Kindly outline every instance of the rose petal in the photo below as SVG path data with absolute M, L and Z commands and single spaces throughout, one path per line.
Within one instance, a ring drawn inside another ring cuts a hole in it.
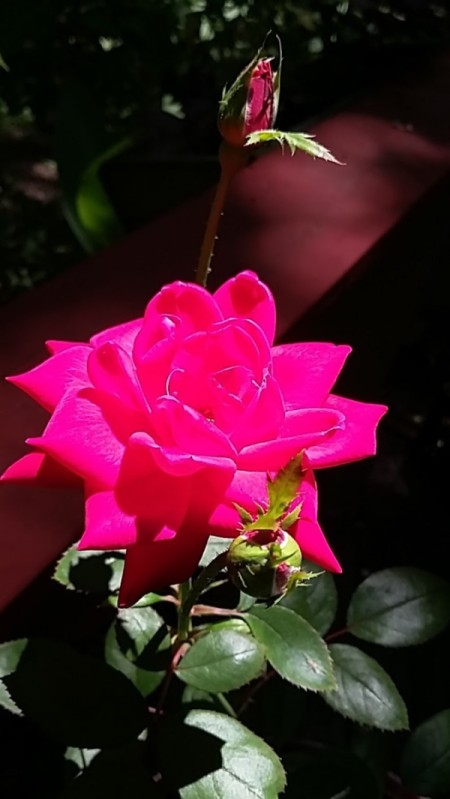
M 195 538 L 200 530 L 204 532 L 207 530 L 207 522 L 214 508 L 225 500 L 226 493 L 235 473 L 235 464 L 230 460 L 222 459 L 219 469 L 214 465 L 205 464 L 204 468 L 193 475 L 192 498 L 183 528 L 187 530 L 191 536 Z
M 47 349 L 51 355 L 55 355 L 64 350 L 79 346 L 90 346 L 86 342 L 55 340 L 48 340 L 44 343 Z
M 44 432 L 42 437 L 27 439 L 28 443 L 49 455 L 68 469 L 73 471 L 81 477 L 103 487 L 111 487 L 115 482 L 124 450 L 124 446 L 113 433 L 100 408 L 85 392 L 68 391 L 57 407 Z
M 273 368 L 273 374 L 280 387 L 284 400 L 287 409 L 315 407 L 321 407 L 328 396 L 351 350 L 348 346 L 323 343 L 306 343 L 282 345 L 272 348 Z
M 40 486 L 57 487 L 82 487 L 82 480 L 72 472 L 66 469 L 54 460 L 43 453 L 33 452 L 24 456 L 9 467 L 5 471 L 0 477 L 0 481 L 16 483 L 21 483 L 34 482 Z
M 214 297 L 223 314 L 225 319 L 237 317 L 254 321 L 264 332 L 269 343 L 273 342 L 275 332 L 276 314 L 275 304 L 271 293 L 267 286 L 261 282 L 256 274 L 250 271 L 244 271 L 226 282 L 215 292 Z
M 210 535 L 216 535 L 226 537 L 234 537 L 237 533 L 241 520 L 240 516 L 233 503 L 236 503 L 255 516 L 257 512 L 257 505 L 265 507 L 268 501 L 267 486 L 267 474 L 263 472 L 253 472 L 237 470 L 225 494 L 225 502 L 218 503 L 208 521 L 208 531 Z
M 248 95 L 245 112 L 245 134 L 247 135 L 253 132 L 264 130 L 271 128 L 276 114 L 275 107 L 275 98 L 274 79 L 270 59 L 261 59 L 252 72 L 250 79 L 248 90 Z
M 164 286 L 147 307 L 147 311 L 150 309 L 163 316 L 168 315 L 177 317 L 182 320 L 183 326 L 182 331 L 183 335 L 188 335 L 193 332 L 208 329 L 212 324 L 221 320 L 222 315 L 215 300 L 207 290 L 195 284 L 176 281 L 171 284 Z
M 56 355 L 50 358 L 31 370 L 22 374 L 7 378 L 8 381 L 25 392 L 46 409 L 52 412 L 67 390 L 82 388 L 89 385 L 89 379 L 87 373 L 87 360 L 92 349 L 86 345 L 81 345 L 62 350 Z
M 191 496 L 192 483 L 189 473 L 184 473 L 180 477 L 161 469 L 161 457 L 159 466 L 155 458 L 156 447 L 149 437 L 142 434 L 136 434 L 131 437 L 126 446 L 115 490 L 116 498 L 119 506 L 125 513 L 151 520 L 155 529 L 165 526 L 178 529 L 185 518 Z M 194 467 L 199 468 L 195 463 Z
M 239 365 L 251 370 L 258 380 L 262 377 L 262 370 L 268 367 L 270 356 L 270 351 L 264 336 L 254 323 L 247 320 L 227 321 L 214 324 L 207 332 L 201 331 L 190 336 L 180 343 L 173 357 L 172 368 L 188 371 L 195 377 L 196 374 L 213 374 L 222 370 Z
M 142 536 L 138 536 L 138 543 L 127 551 L 124 575 L 120 593 L 120 606 L 131 605 L 149 590 L 158 590 L 166 585 L 182 582 L 192 576 L 204 549 L 208 535 L 207 520 L 213 508 L 221 502 L 232 479 L 235 466 L 233 462 L 224 459 L 221 463 L 221 468 L 210 467 L 206 466 L 192 475 L 192 487 L 191 498 L 184 523 L 173 539 L 145 545 Z
M 141 352 L 136 348 L 133 357 L 138 379 L 144 396 L 147 402 L 150 406 L 159 397 L 167 393 L 167 383 L 172 367 L 172 362 L 174 354 L 176 350 L 176 341 L 173 337 L 169 336 L 159 341 L 155 344 L 147 351 Z
M 303 476 L 299 487 L 298 500 L 301 504 L 301 518 L 310 520 L 311 521 L 317 521 L 318 501 L 317 485 L 314 474 L 312 470 L 307 470 Z M 297 504 L 297 500 L 292 504 L 292 509 Z
M 316 564 L 329 571 L 336 573 L 341 573 L 342 569 L 339 563 L 331 549 L 318 523 L 305 519 L 300 519 L 295 528 L 292 532 L 300 547 L 304 558 Z
M 102 391 L 113 394 L 130 405 L 145 408 L 145 402 L 136 375 L 131 357 L 117 344 L 110 342 L 106 342 L 92 351 L 88 359 L 87 367 L 90 380 L 95 387 Z
M 98 333 L 91 337 L 90 342 L 93 347 L 99 347 L 108 342 L 113 342 L 121 346 L 127 353 L 131 354 L 136 337 L 141 329 L 143 321 L 143 318 L 133 320 L 106 329 Z
M 230 435 L 230 439 L 238 451 L 251 444 L 272 440 L 278 437 L 285 418 L 283 399 L 278 385 L 271 375 L 267 373 L 255 397 L 247 406 L 241 415 L 239 423 Z
M 257 443 L 243 448 L 239 453 L 237 463 L 238 469 L 261 471 L 276 471 L 286 465 L 289 460 L 306 448 L 333 437 L 343 424 L 343 415 L 330 409 L 312 409 L 291 412 L 286 414 L 284 427 L 279 438 L 272 441 Z
M 154 427 L 158 434 L 158 442 L 163 445 L 177 447 L 183 452 L 197 456 L 207 456 L 211 458 L 226 458 L 234 461 L 237 453 L 228 438 L 216 425 L 194 410 L 182 404 L 172 397 L 168 396 L 159 399 L 154 407 L 152 416 Z
M 171 584 L 183 582 L 192 576 L 203 552 L 207 538 L 206 534 L 199 532 L 195 539 L 186 534 L 179 533 L 172 539 L 148 544 L 144 543 L 138 543 L 127 550 L 123 577 L 119 597 L 119 607 L 127 607 L 134 604 L 148 591 L 157 591 Z
M 123 549 L 135 544 L 137 540 L 149 541 L 166 540 L 176 535 L 175 531 L 155 523 L 150 519 L 138 518 L 132 514 L 127 514 L 118 504 L 114 491 L 97 491 L 90 489 L 86 499 L 86 511 L 85 530 L 78 546 L 79 550 L 98 549 L 102 550 L 115 549 Z
M 343 464 L 373 455 L 376 451 L 376 432 L 377 424 L 387 411 L 386 406 L 366 403 L 351 400 L 331 394 L 326 403 L 327 407 L 342 414 L 345 419 L 345 424 L 332 438 L 309 446 L 305 455 L 306 462 L 312 467 L 321 468 Z
M 290 511 L 299 503 L 301 503 L 300 519 L 290 529 L 290 534 L 298 541 L 303 557 L 332 572 L 341 572 L 342 570 L 323 533 L 317 519 L 318 499 L 316 480 L 313 472 L 309 469 L 301 480 L 298 499 L 291 506 Z
M 197 374 L 194 380 L 192 374 L 180 369 L 176 369 L 171 372 L 167 381 L 167 393 L 182 403 L 194 409 L 207 419 L 215 423 L 227 435 L 235 428 L 242 416 L 243 408 L 242 401 L 228 391 L 213 377 L 207 374 Z
M 85 530 L 78 546 L 78 550 L 98 549 L 102 550 L 115 549 L 123 549 L 135 543 L 137 539 L 137 533 L 136 518 L 132 515 L 124 513 L 117 503 L 114 491 L 94 491 L 90 490 L 86 498 L 85 511 Z
M 134 349 L 135 355 L 139 358 L 143 358 L 150 349 L 162 339 L 172 335 L 181 340 L 194 333 L 208 329 L 213 323 L 222 320 L 222 315 L 212 296 L 203 288 L 194 284 L 189 284 L 177 281 L 167 286 L 163 287 L 147 306 L 141 329 L 136 339 Z

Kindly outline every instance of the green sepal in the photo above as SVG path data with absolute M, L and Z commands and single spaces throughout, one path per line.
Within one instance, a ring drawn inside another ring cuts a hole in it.
M 290 460 L 286 466 L 279 471 L 273 480 L 267 475 L 267 484 L 269 503 L 267 509 L 258 508 L 258 516 L 249 522 L 244 523 L 242 532 L 251 532 L 257 530 L 276 530 L 280 525 L 285 531 L 298 519 L 301 511 L 301 506 L 283 519 L 283 516 L 297 495 L 303 474 L 301 464 L 303 452 L 301 452 Z M 286 520 L 289 516 L 293 519 L 287 525 Z
M 295 498 L 297 494 L 303 472 L 301 462 L 302 464 L 303 451 L 292 458 L 285 467 L 279 470 L 274 480 L 268 480 L 269 509 L 280 518 Z
M 229 88 L 224 87 L 219 105 L 219 119 L 223 119 L 236 116 L 236 111 L 240 112 L 245 107 L 248 85 L 251 75 L 261 57 L 265 47 L 267 39 L 270 34 L 270 30 L 266 35 L 262 44 L 251 61 L 246 65 Z M 241 94 L 243 98 L 241 101 Z
M 300 502 L 294 509 L 294 510 L 287 514 L 282 520 L 280 526 L 283 531 L 288 531 L 291 526 L 297 522 L 300 516 L 302 505 Z
M 276 120 L 278 112 L 280 96 L 281 78 L 281 72 L 283 56 L 282 51 L 282 45 L 280 37 L 276 34 L 276 38 L 278 46 L 278 66 L 277 70 L 273 72 L 273 87 L 274 91 L 273 114 L 273 119 Z
M 253 518 L 251 514 L 244 508 L 237 503 L 235 501 L 233 504 L 240 517 L 243 524 L 253 523 Z

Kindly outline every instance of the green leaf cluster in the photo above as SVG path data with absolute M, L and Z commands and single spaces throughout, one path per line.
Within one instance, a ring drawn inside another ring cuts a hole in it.
M 175 794 L 185 799 L 228 799 L 275 799 L 279 796 L 324 799 L 339 797 L 382 799 L 386 772 L 377 731 L 405 731 L 408 727 L 407 707 L 391 677 L 373 655 L 373 645 L 394 648 L 422 644 L 441 632 L 450 620 L 450 588 L 447 582 L 419 569 L 385 569 L 366 578 L 350 598 L 344 627 L 335 626 L 340 614 L 335 579 L 309 565 L 316 579 L 293 590 L 276 604 L 260 602 L 241 594 L 229 608 L 206 604 L 228 588 L 214 579 L 201 581 L 183 636 L 176 629 L 178 603 L 183 600 L 176 588 L 168 596 L 150 595 L 137 607 L 119 610 L 107 600 L 114 598 L 123 561 L 120 553 L 98 554 L 80 553 L 72 548 L 60 560 L 54 577 L 72 591 L 91 590 L 112 619 L 105 634 L 103 657 L 45 638 L 21 639 L 0 645 L 0 706 L 16 715 L 23 714 L 65 747 L 71 770 L 61 798 L 94 797 L 107 788 L 113 799 L 127 793 L 164 799 Z M 420 724 L 407 740 L 400 761 L 400 777 L 408 789 L 424 795 L 445 794 L 450 785 L 450 710 L 446 709 Z M 314 751 L 291 744 L 321 716 L 357 724 L 353 747 L 341 748 L 327 744 Z M 278 474 L 269 487 L 269 508 L 283 516 L 297 492 L 300 459 Z M 216 558 L 224 542 L 213 540 L 204 558 Z M 350 636 L 372 647 L 369 653 L 355 645 Z M 256 732 L 275 744 L 274 750 Z M 284 754 L 282 763 L 277 750 L 282 745 Z M 371 727 L 376 737 L 367 737 Z

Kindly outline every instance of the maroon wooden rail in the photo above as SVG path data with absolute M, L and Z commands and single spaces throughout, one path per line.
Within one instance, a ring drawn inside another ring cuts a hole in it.
M 450 171 L 450 56 L 444 56 L 421 72 L 382 89 L 348 109 L 320 123 L 314 130 L 320 142 L 332 150 L 345 167 L 314 161 L 299 153 L 293 158 L 275 151 L 257 160 L 236 178 L 223 222 L 210 286 L 246 267 L 254 269 L 271 286 L 278 305 L 278 335 L 284 335 L 329 292 L 336 289 L 374 247 Z M 192 279 L 211 193 L 188 202 L 157 219 L 113 248 L 71 269 L 0 310 L 1 347 L 0 373 L 13 374 L 30 368 L 45 356 L 43 341 L 50 338 L 83 340 L 96 330 L 141 314 L 148 299 L 162 284 L 175 278 Z M 82 497 L 70 493 L 1 485 L 0 490 L 0 609 L 12 601 L 67 545 L 78 537 L 82 528 Z M 41 432 L 46 416 L 34 403 L 5 382 L 0 383 L 1 408 L 0 435 L 0 469 L 27 451 L 23 439 Z

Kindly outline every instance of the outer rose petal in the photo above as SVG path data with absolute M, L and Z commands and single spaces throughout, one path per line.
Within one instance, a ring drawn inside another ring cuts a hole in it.
M 192 475 L 192 493 L 185 521 L 173 539 L 148 544 L 144 539 L 144 534 L 138 536 L 138 543 L 127 551 L 124 575 L 120 595 L 120 606 L 132 604 L 149 590 L 157 590 L 166 585 L 183 581 L 192 576 L 204 549 L 208 535 L 207 520 L 213 509 L 222 499 L 233 476 L 234 464 L 230 461 L 224 461 L 220 469 L 213 466 L 203 468 Z
M 107 342 L 114 342 L 122 347 L 128 353 L 132 352 L 135 339 L 142 326 L 143 318 L 134 320 L 117 325 L 100 332 L 91 337 L 90 342 L 94 347 L 98 347 Z
M 128 404 L 145 407 L 145 401 L 138 382 L 131 357 L 118 345 L 112 342 L 108 342 L 91 351 L 87 364 L 88 374 L 93 385 L 100 390 L 114 394 Z
M 296 539 L 305 558 L 327 570 L 336 573 L 341 573 L 342 569 L 330 547 L 322 531 L 318 522 L 311 521 L 307 519 L 300 519 L 296 526 L 295 532 L 292 531 Z
M 44 343 L 47 349 L 51 355 L 56 355 L 64 350 L 79 346 L 91 346 L 85 342 L 78 342 L 59 340 L 48 340 Z
M 243 448 L 239 454 L 237 464 L 239 469 L 259 471 L 263 469 L 267 471 L 276 471 L 284 466 L 293 457 L 306 448 L 333 437 L 343 424 L 342 414 L 323 408 L 292 412 L 286 415 L 285 427 L 280 433 L 280 437 L 272 441 L 259 443 Z
M 142 455 L 147 458 L 160 470 L 170 475 L 178 478 L 191 476 L 197 474 L 206 468 L 228 475 L 226 482 L 228 486 L 235 469 L 235 463 L 230 459 L 184 453 L 175 449 L 161 446 L 149 435 L 145 433 L 135 433 L 130 437 L 127 447 L 139 447 L 142 451 Z
M 89 379 L 87 373 L 87 359 L 92 350 L 88 345 L 80 345 L 65 349 L 31 370 L 22 374 L 7 378 L 7 380 L 28 394 L 37 402 L 52 412 L 67 390 L 89 386 Z
M 208 534 L 226 537 L 234 537 L 241 522 L 240 516 L 233 503 L 238 504 L 252 514 L 257 514 L 257 503 L 262 506 L 266 505 L 268 500 L 267 491 L 267 474 L 263 472 L 253 472 L 238 470 L 235 474 L 231 483 L 225 494 L 225 501 L 216 506 L 208 522 Z
M 270 59 L 263 59 L 257 64 L 252 73 L 250 79 L 245 114 L 245 134 L 247 135 L 255 131 L 265 130 L 272 127 L 275 115 L 275 101 L 274 78 Z
M 0 480 L 5 482 L 20 483 L 25 483 L 34 482 L 38 485 L 52 487 L 81 487 L 82 483 L 81 479 L 72 472 L 66 469 L 54 460 L 43 453 L 33 452 L 26 455 L 14 463 L 0 476 Z
M 214 297 L 223 314 L 225 319 L 239 317 L 252 320 L 263 330 L 270 344 L 272 344 L 275 332 L 276 314 L 275 305 L 272 294 L 266 285 L 259 280 L 257 275 L 250 271 L 244 271 L 226 282 L 215 292 Z
M 191 474 L 185 472 L 178 476 L 163 469 L 156 461 L 157 448 L 148 436 L 139 433 L 132 436 L 126 446 L 115 490 L 117 503 L 125 513 L 138 516 L 152 521 L 154 528 L 158 529 L 166 525 L 177 530 L 184 521 L 191 497 L 192 483 Z M 197 469 L 201 467 L 194 465 Z
M 63 398 L 52 416 L 42 437 L 28 439 L 27 443 L 31 444 L 83 478 L 105 488 L 113 486 L 116 480 L 120 463 L 125 447 L 113 434 L 103 415 L 101 408 L 93 401 L 78 391 L 69 391 Z
M 377 424 L 387 411 L 387 407 L 383 405 L 377 405 L 355 401 L 331 394 L 326 403 L 326 407 L 336 410 L 343 414 L 345 418 L 345 426 L 337 432 L 333 438 L 314 445 L 308 448 L 305 454 L 307 463 L 314 468 L 319 468 L 340 465 L 374 455 L 376 451 L 376 439 L 375 435 Z
M 156 525 L 150 520 L 143 520 L 133 515 L 126 514 L 119 506 L 113 491 L 94 491 L 87 496 L 86 503 L 86 510 L 85 531 L 77 548 L 81 550 L 97 549 L 102 550 L 126 548 L 136 543 L 138 537 L 148 541 L 156 540 L 160 537 L 169 538 L 175 536 L 175 531 Z
M 207 535 L 199 531 L 196 537 L 192 537 L 187 533 L 178 533 L 173 539 L 151 543 L 138 543 L 127 550 L 125 562 L 125 567 L 119 594 L 119 607 L 126 607 L 132 605 L 150 590 L 158 590 L 171 584 L 183 582 L 191 577 L 200 559 L 206 543 Z
M 319 342 L 281 345 L 273 348 L 272 352 L 273 362 L 273 374 L 280 387 L 287 410 L 295 408 L 302 408 L 321 407 L 328 396 L 351 350 L 349 346 L 324 343 Z

